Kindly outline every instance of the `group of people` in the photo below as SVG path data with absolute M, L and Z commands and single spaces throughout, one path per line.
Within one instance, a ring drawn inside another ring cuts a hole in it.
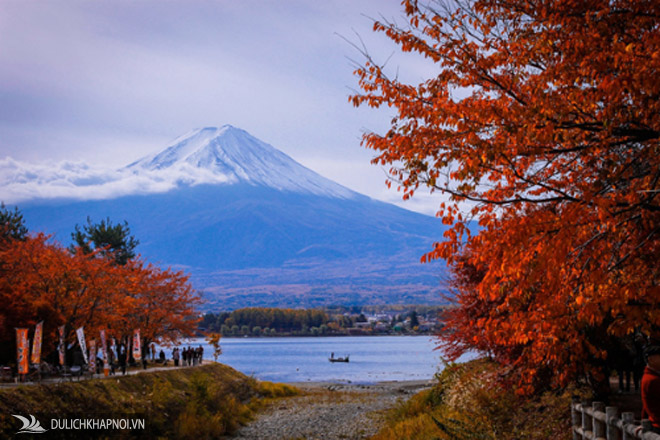
M 151 344 L 151 346 L 145 346 L 143 350 L 143 354 L 139 362 L 134 360 L 132 356 L 127 355 L 127 348 L 123 345 L 118 345 L 116 356 L 113 350 L 107 350 L 108 360 L 109 374 L 114 375 L 118 369 L 122 374 L 126 374 L 129 365 L 142 365 L 143 370 L 147 368 L 147 360 L 150 356 L 152 362 L 157 362 L 163 365 L 167 365 L 168 360 L 165 353 L 162 348 L 158 350 L 155 344 Z M 202 365 L 204 350 L 201 345 L 196 348 L 189 346 L 182 349 L 175 347 L 172 351 L 172 359 L 175 366 L 191 366 Z M 85 362 L 81 350 L 79 349 L 73 351 L 73 360 L 72 365 L 83 365 Z M 94 374 L 101 374 L 104 362 L 100 350 L 97 355 Z
M 175 366 L 179 366 L 180 360 L 182 361 L 181 365 L 186 366 L 193 366 L 202 364 L 203 356 L 204 351 L 201 345 L 199 347 L 195 348 L 189 346 L 180 351 L 179 347 L 175 347 L 172 352 L 172 356 Z

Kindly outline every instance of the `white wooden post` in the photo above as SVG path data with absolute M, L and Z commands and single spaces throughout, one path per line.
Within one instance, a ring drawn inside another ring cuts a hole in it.
M 582 432 L 583 438 L 588 439 L 590 434 L 593 430 L 593 421 L 592 417 L 588 414 L 586 410 L 588 407 L 588 401 L 583 400 L 581 405 L 582 419 Z
M 606 418 L 607 422 L 606 431 L 606 440 L 621 440 L 621 431 L 615 427 L 614 423 L 618 418 L 618 407 L 606 407 Z
M 600 420 L 596 415 L 597 411 L 598 412 L 605 414 L 605 404 L 602 402 L 593 402 L 592 406 L 593 410 L 593 439 L 605 439 L 606 431 L 606 423 Z
M 625 412 L 622 414 L 623 426 L 623 439 L 621 440 L 634 440 L 634 436 L 627 432 L 626 425 L 635 423 L 634 422 L 634 413 L 632 412 Z
M 650 420 L 648 419 L 643 419 L 642 422 L 642 431 L 643 433 L 648 432 L 652 430 L 652 424 Z
M 582 440 L 580 435 L 577 433 L 576 429 L 581 427 L 581 413 L 577 410 L 576 405 L 580 403 L 578 398 L 572 398 L 571 410 L 572 430 L 572 440 Z

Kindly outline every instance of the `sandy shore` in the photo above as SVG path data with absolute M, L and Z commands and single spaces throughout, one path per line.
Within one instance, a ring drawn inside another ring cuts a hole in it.
M 315 382 L 291 383 L 303 391 L 302 395 L 276 401 L 258 414 L 256 419 L 229 438 L 261 440 L 269 439 L 363 439 L 375 434 L 384 422 L 384 411 L 405 400 L 415 393 L 432 385 L 433 381 L 390 381 L 370 384 Z

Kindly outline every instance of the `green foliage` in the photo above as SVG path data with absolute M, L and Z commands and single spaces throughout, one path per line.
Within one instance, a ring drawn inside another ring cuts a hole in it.
M 244 308 L 232 311 L 215 314 L 211 313 L 204 315 L 201 326 L 210 331 L 219 331 L 226 335 L 238 335 L 233 326 L 240 326 L 242 334 L 248 334 L 258 326 L 260 335 L 263 329 L 268 328 L 282 333 L 301 332 L 312 327 L 318 327 L 329 322 L 330 318 L 323 310 L 309 309 L 305 310 L 297 309 L 263 308 Z
M 70 250 L 75 253 L 79 250 L 86 254 L 98 251 L 100 254 L 113 259 L 117 265 L 124 265 L 136 255 L 134 251 L 139 242 L 134 236 L 130 235 L 130 229 L 127 222 L 115 224 L 114 226 L 109 217 L 96 224 L 88 217 L 87 224 L 81 228 L 78 224 L 75 227 L 75 232 L 71 234 L 73 241 Z
M 5 241 L 10 240 L 23 240 L 26 238 L 28 231 L 25 225 L 24 218 L 16 206 L 13 211 L 7 208 L 4 203 L 0 203 L 0 244 Z
M 410 319 L 411 319 L 410 323 L 410 327 L 412 328 L 417 327 L 420 325 L 417 312 L 416 311 L 412 311 L 410 314 Z

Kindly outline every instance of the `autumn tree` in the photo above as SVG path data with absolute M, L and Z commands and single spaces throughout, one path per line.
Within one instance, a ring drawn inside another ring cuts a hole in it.
M 372 162 L 390 167 L 388 183 L 400 187 L 406 200 L 422 187 L 446 195 L 437 215 L 451 228 L 422 260 L 445 259 L 458 279 L 456 305 L 443 346 L 455 357 L 472 348 L 486 349 L 509 368 L 521 391 L 532 392 L 539 383 L 561 385 L 581 376 L 596 386 L 603 383 L 609 340 L 639 330 L 649 337 L 659 336 L 660 308 L 660 204 L 660 3 L 648 0 L 563 0 L 507 2 L 502 0 L 436 1 L 423 5 L 415 0 L 404 0 L 405 25 L 381 20 L 373 25 L 407 52 L 416 53 L 434 65 L 433 75 L 420 83 L 404 82 L 370 57 L 356 71 L 361 91 L 350 98 L 355 106 L 390 107 L 395 113 L 387 133 L 365 133 L 362 144 L 378 153 Z M 473 218 L 479 225 L 470 228 Z
M 121 269 L 126 278 L 129 282 L 124 293 L 124 299 L 117 306 L 121 311 L 121 327 L 124 332 L 137 328 L 141 328 L 141 335 L 147 344 L 153 341 L 166 344 L 176 342 L 182 338 L 194 336 L 199 320 L 195 308 L 202 302 L 199 293 L 193 289 L 189 282 L 189 277 L 182 272 L 169 269 L 164 270 L 140 260 L 133 260 Z M 117 333 L 121 333 L 121 329 L 117 329 Z
M 116 298 L 123 281 L 109 261 L 82 254 L 73 256 L 58 244 L 48 243 L 49 237 L 43 234 L 37 234 L 21 240 L 16 240 L 0 251 L 0 262 L 2 269 L 0 280 L 0 300 L 3 305 L 1 316 L 3 317 L 0 327 L 0 344 L 11 343 L 15 340 L 14 327 L 31 327 L 39 321 L 44 321 L 44 347 L 53 348 L 56 337 L 56 328 L 61 325 L 65 325 L 69 340 L 74 341 L 74 329 L 83 326 L 87 331 L 95 333 L 114 319 Z M 11 359 L 13 351 L 4 351 Z
M 135 258 L 120 266 L 114 259 L 97 257 L 105 248 L 94 250 L 90 253 L 78 252 L 73 254 L 59 244 L 51 242 L 45 234 L 32 234 L 21 240 L 12 240 L 0 249 L 0 363 L 12 362 L 15 358 L 15 327 L 33 327 L 37 322 L 44 321 L 43 351 L 45 356 L 54 351 L 57 343 L 57 327 L 64 325 L 67 343 L 76 342 L 75 330 L 83 326 L 88 339 L 98 339 L 100 330 L 106 330 L 108 336 L 123 342 L 134 329 L 139 328 L 145 340 L 167 343 L 195 335 L 198 320 L 196 308 L 200 301 L 199 295 L 188 282 L 188 277 L 181 272 L 161 269 Z
M 72 252 L 76 252 L 79 248 L 84 254 L 89 254 L 96 250 L 102 255 L 113 258 L 117 265 L 124 265 L 131 259 L 135 257 L 135 249 L 139 242 L 131 233 L 127 222 L 115 224 L 108 218 L 97 223 L 93 223 L 90 217 L 87 217 L 87 224 L 82 227 L 75 225 L 75 231 L 71 234 L 73 242 L 70 248 Z
M 209 344 L 213 347 L 213 353 L 214 361 L 217 362 L 217 360 L 218 356 L 222 354 L 222 349 L 220 345 L 221 334 L 219 333 L 211 333 L 207 335 L 206 339 Z

